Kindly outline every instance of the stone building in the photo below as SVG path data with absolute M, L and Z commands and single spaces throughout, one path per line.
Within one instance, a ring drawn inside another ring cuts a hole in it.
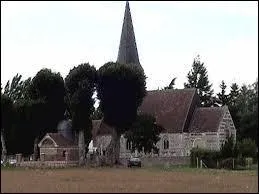
M 77 161 L 79 156 L 78 151 L 78 146 L 72 141 L 64 137 L 62 134 L 58 133 L 47 133 L 39 143 L 38 145 L 40 150 L 40 154 L 41 160 L 46 161 Z
M 147 94 L 138 110 L 139 113 L 147 113 L 155 116 L 157 123 L 161 125 L 165 130 L 160 134 L 161 140 L 156 144 L 159 149 L 159 156 L 188 156 L 192 147 L 200 147 L 215 150 L 219 150 L 222 144 L 226 139 L 227 136 L 232 135 L 236 138 L 236 130 L 227 106 L 219 107 L 210 107 L 206 108 L 200 107 L 199 98 L 196 89 L 168 89 L 170 90 L 156 91 L 148 91 Z M 117 61 L 122 64 L 134 63 L 140 65 L 132 21 L 128 2 L 126 2 L 123 24 Z M 111 127 L 109 126 L 101 120 L 95 120 L 93 123 L 93 140 L 94 146 L 98 148 L 101 154 L 105 154 L 105 150 L 110 141 L 111 137 L 109 134 Z M 120 141 L 121 146 L 120 153 L 120 157 L 129 157 L 131 143 L 126 140 L 122 134 Z

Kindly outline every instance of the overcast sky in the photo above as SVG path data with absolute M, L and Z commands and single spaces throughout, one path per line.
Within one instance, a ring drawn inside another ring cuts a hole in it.
M 131 12 L 140 60 L 147 76 L 147 89 L 149 90 L 168 85 L 173 77 L 177 77 L 176 82 L 176 87 L 183 88 L 183 83 L 187 81 L 186 75 L 190 69 L 194 58 L 198 53 L 207 68 L 210 82 L 213 83 L 213 87 L 217 93 L 221 80 L 225 80 L 228 85 L 234 82 L 250 84 L 254 82 L 258 76 L 258 2 L 189 2 L 160 2 L 144 2 L 132 1 L 130 5 Z M 98 68 L 108 61 L 116 61 L 117 57 L 125 6 L 125 2 L 121 1 L 113 2 L 106 1 L 86 2 L 39 2 L 1 2 L 1 81 L 3 85 L 17 73 L 21 74 L 24 78 L 33 77 L 41 68 L 48 68 L 61 73 L 64 79 L 71 68 L 84 62 L 88 62 Z

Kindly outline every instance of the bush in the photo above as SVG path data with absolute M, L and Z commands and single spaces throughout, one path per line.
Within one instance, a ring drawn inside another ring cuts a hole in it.
M 257 154 L 257 147 L 255 141 L 249 138 L 247 139 L 243 139 L 240 143 L 238 147 L 240 148 L 238 148 L 239 152 L 239 155 L 242 157 L 251 157 L 256 160 Z
M 202 160 L 208 168 L 216 168 L 217 166 L 217 159 L 219 158 L 220 152 L 218 151 L 208 150 L 197 148 L 193 148 L 191 151 L 191 156 L 190 154 L 191 162 L 191 167 L 196 167 L 197 165 L 197 157 L 198 159 L 198 166 L 200 166 L 200 160 Z

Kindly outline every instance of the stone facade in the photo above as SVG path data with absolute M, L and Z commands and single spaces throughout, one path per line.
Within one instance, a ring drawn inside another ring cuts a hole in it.
M 160 139 L 156 145 L 159 150 L 158 157 L 171 157 L 186 156 L 190 156 L 190 152 L 192 148 L 197 147 L 212 150 L 220 150 L 221 145 L 225 142 L 228 136 L 233 135 L 235 142 L 236 138 L 236 130 L 231 116 L 227 107 L 218 107 L 219 111 L 222 115 L 217 123 L 216 122 L 217 126 L 216 130 L 206 129 L 202 131 L 199 128 L 191 132 L 173 133 L 160 133 Z M 131 143 L 127 141 L 127 139 L 122 135 L 120 139 L 120 158 L 128 158 L 136 153 L 131 153 L 130 149 Z M 111 139 L 111 136 L 106 134 L 107 135 L 101 135 L 97 136 L 96 140 L 96 144 L 95 146 L 102 150 L 105 154 L 105 149 L 108 145 Z M 138 153 L 139 156 L 143 156 L 143 153 Z
M 38 145 L 40 149 L 40 157 L 41 161 L 78 161 L 79 154 L 78 151 L 78 146 L 66 138 L 61 134 L 57 133 L 47 133 Z

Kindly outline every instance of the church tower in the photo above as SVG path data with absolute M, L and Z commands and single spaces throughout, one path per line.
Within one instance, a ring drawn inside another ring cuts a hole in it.
M 127 0 L 125 10 L 123 23 L 120 41 L 119 50 L 117 60 L 118 63 L 125 64 L 131 63 L 138 64 L 140 65 L 135 37 L 132 21 L 129 4 L 129 3 Z

